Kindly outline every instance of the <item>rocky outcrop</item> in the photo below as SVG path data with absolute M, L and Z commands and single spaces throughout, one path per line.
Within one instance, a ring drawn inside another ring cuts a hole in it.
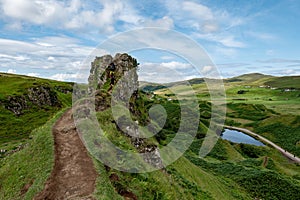
M 55 92 L 48 86 L 37 86 L 39 87 L 29 88 L 28 91 L 28 96 L 27 94 L 29 101 L 31 101 L 34 105 L 41 106 L 45 105 L 52 106 L 59 106 L 60 104 Z
M 138 77 L 136 71 L 138 64 L 136 60 L 127 54 L 121 54 L 117 53 L 114 58 L 110 55 L 106 55 L 101 57 L 96 57 L 94 61 L 91 63 L 91 67 L 89 79 L 89 84 L 95 88 L 99 89 L 103 87 L 105 83 L 109 82 L 109 66 L 112 62 L 115 66 L 114 75 L 117 83 L 122 77 L 125 77 L 129 79 L 129 81 L 124 82 L 121 84 L 120 93 L 122 88 L 137 89 L 138 85 Z M 124 97 L 126 95 L 121 93 L 120 94 L 120 98 Z
M 19 116 L 24 113 L 23 112 L 23 111 L 32 107 L 35 106 L 41 107 L 46 106 L 52 106 L 61 107 L 61 103 L 58 99 L 56 92 L 52 90 L 49 86 L 37 86 L 35 87 L 29 88 L 27 92 L 23 95 L 12 96 L 8 96 L 6 101 L 1 103 L 5 104 L 4 105 L 4 107 L 12 112 L 17 116 Z
M 140 137 L 140 133 L 138 127 L 142 114 L 145 114 L 142 116 L 147 116 L 146 111 L 143 104 L 139 104 L 136 102 L 140 99 L 140 94 L 138 91 L 138 80 L 137 69 L 138 65 L 137 60 L 125 53 L 123 54 L 116 54 L 114 58 L 110 55 L 106 55 L 101 57 L 96 57 L 94 61 L 91 63 L 91 67 L 89 79 L 89 93 L 95 95 L 95 105 L 96 111 L 101 111 L 111 107 L 111 100 L 113 95 L 114 102 L 120 102 L 128 108 L 132 116 L 139 120 L 135 121 L 124 116 L 120 117 L 114 121 L 118 130 L 126 136 L 130 138 L 131 142 L 134 146 L 141 154 L 145 162 L 146 162 L 157 168 L 163 168 L 163 166 L 158 147 L 155 145 L 151 144 L 145 139 Z M 113 87 L 110 73 L 113 73 L 114 78 Z M 142 119 L 143 124 L 148 120 Z M 113 68 L 109 67 L 113 66 Z
M 28 102 L 25 96 L 9 96 L 6 103 L 5 104 L 5 108 L 11 111 L 12 112 L 17 116 L 21 115 L 23 110 L 28 108 Z

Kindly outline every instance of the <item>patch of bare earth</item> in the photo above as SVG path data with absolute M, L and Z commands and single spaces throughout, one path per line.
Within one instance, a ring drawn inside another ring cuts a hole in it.
M 37 195 L 34 199 L 37 200 L 52 200 L 69 199 L 92 200 L 96 199 L 92 195 L 94 191 L 97 174 L 95 169 L 91 158 L 90 158 L 86 149 L 79 137 L 72 116 L 72 110 L 68 110 L 56 123 L 53 129 L 55 148 L 55 162 L 53 170 L 42 192 Z

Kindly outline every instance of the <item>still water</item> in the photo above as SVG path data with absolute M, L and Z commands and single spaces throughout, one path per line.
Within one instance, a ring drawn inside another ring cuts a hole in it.
M 263 143 L 257 140 L 250 136 L 245 134 L 242 132 L 234 130 L 226 129 L 224 129 L 226 130 L 222 133 L 221 138 L 225 140 L 228 140 L 235 143 L 241 143 L 254 145 L 259 146 L 266 146 Z

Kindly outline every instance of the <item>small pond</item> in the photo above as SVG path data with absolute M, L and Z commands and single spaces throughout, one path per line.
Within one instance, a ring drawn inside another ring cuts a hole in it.
M 221 138 L 225 140 L 228 140 L 235 143 L 240 143 L 249 144 L 257 146 L 266 146 L 263 143 L 244 133 L 239 131 L 227 129 L 224 129 L 226 130 L 222 133 Z

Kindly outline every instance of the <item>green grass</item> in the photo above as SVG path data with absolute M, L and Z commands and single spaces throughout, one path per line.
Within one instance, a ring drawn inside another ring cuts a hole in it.
M 72 83 L 64 82 L 57 81 L 53 80 L 39 78 L 20 75 L 1 73 L 0 74 L 0 85 L 3 87 L 0 87 L 0 100 L 2 100 L 8 96 L 11 95 L 15 96 L 16 95 L 23 95 L 25 91 L 29 88 L 34 87 L 41 85 L 51 85 L 52 87 L 56 87 L 56 90 L 60 90 L 64 89 L 69 90 L 72 88 Z
M 300 76 L 292 76 L 290 77 L 279 77 L 273 78 L 264 83 L 266 84 L 264 85 L 268 85 L 273 87 L 282 88 L 295 88 L 300 89 Z
M 233 181 L 229 179 L 216 176 L 192 164 L 186 158 L 182 157 L 166 168 L 166 172 L 158 171 L 147 173 L 134 174 L 111 170 L 107 172 L 102 164 L 98 162 L 97 170 L 101 173 L 98 179 L 96 197 L 100 199 L 120 199 L 120 195 L 115 191 L 129 191 L 135 194 L 138 199 L 157 199 L 161 200 L 166 199 L 229 199 L 227 200 L 236 199 L 250 199 L 246 192 Z M 111 175 L 118 176 L 118 181 L 108 179 Z
M 281 199 L 294 200 L 298 199 L 298 194 L 300 191 L 300 182 L 295 180 L 288 176 L 279 173 L 273 170 L 264 169 L 260 166 L 261 161 L 252 159 L 240 162 L 239 163 L 225 162 L 217 163 L 219 162 L 211 162 L 199 158 L 192 153 L 188 152 L 187 151 L 186 156 L 191 162 L 200 167 L 206 169 L 208 173 L 213 173 L 221 177 L 228 178 L 233 181 L 241 187 L 250 195 L 254 198 L 271 199 Z
M 20 151 L 6 157 L 0 160 L 0 199 L 31 199 L 39 192 L 43 189 L 45 181 L 46 181 L 50 174 L 54 163 L 54 148 L 52 132 L 52 127 L 59 117 L 63 114 L 64 110 L 62 110 L 55 115 L 44 125 L 36 129 L 30 134 L 32 139 L 28 140 L 28 143 L 26 147 Z M 29 189 L 26 194 L 22 194 L 22 190 L 27 184 L 31 185 Z
M 288 151 L 298 156 L 300 156 L 300 147 L 297 145 L 300 140 L 300 126 L 295 126 L 295 127 L 284 125 L 286 124 L 280 123 L 271 123 L 271 124 L 260 126 L 254 129 L 255 131 L 261 135 L 266 137 L 272 139 L 272 141 Z
M 299 165 L 292 164 L 277 151 L 269 146 L 259 147 L 250 145 L 236 144 L 220 139 L 205 159 L 199 159 L 198 154 L 209 124 L 211 115 L 211 105 L 207 88 L 201 81 L 195 80 L 193 87 L 199 98 L 199 109 L 201 116 L 198 130 L 194 141 L 185 155 L 164 169 L 148 173 L 135 174 L 123 172 L 108 168 L 98 160 L 93 159 L 98 175 L 94 194 L 97 199 L 123 199 L 121 192 L 131 192 L 139 199 L 237 199 L 297 199 L 300 189 Z M 43 187 L 52 170 L 53 164 L 53 138 L 51 132 L 52 126 L 63 112 L 56 113 L 62 108 L 40 107 L 31 107 L 18 117 L 14 115 L 0 105 L 0 117 L 1 123 L 0 136 L 0 149 L 14 149 L 21 144 L 28 144 L 18 152 L 0 159 L 0 199 L 32 199 Z M 299 148 L 299 129 L 300 123 L 299 110 L 299 91 L 285 92 L 279 89 L 275 90 L 258 87 L 266 83 L 275 87 L 278 80 L 285 87 L 291 86 L 292 82 L 258 74 L 251 75 L 241 76 L 226 82 L 228 106 L 228 113 L 226 123 L 246 127 L 257 132 L 290 151 L 298 154 Z M 157 145 L 162 148 L 173 139 L 179 128 L 181 111 L 177 99 L 168 102 L 167 98 L 175 98 L 169 89 L 160 89 L 152 99 L 148 99 L 144 93 L 139 93 L 140 99 L 130 99 L 137 102 L 133 107 L 132 120 L 139 120 L 142 126 L 148 123 L 148 109 L 155 104 L 160 104 L 165 108 L 168 118 L 162 130 L 152 138 L 146 140 L 145 145 Z M 71 105 L 71 94 L 65 94 L 62 90 L 71 88 L 72 84 L 22 76 L 5 74 L 1 74 L 0 102 L 4 103 L 8 96 L 19 96 L 26 95 L 28 88 L 40 85 L 47 85 L 51 87 L 64 107 Z M 123 150 L 137 152 L 129 138 L 119 131 L 112 121 L 116 120 L 112 115 L 110 107 L 104 111 L 97 113 L 97 118 L 104 133 L 104 137 Z M 185 96 L 186 100 L 184 103 L 188 103 L 190 92 L 186 90 L 186 86 L 174 84 L 175 90 Z M 86 139 L 87 143 L 97 142 L 96 133 L 92 132 Z M 31 186 L 27 192 L 22 195 L 22 190 L 26 185 Z M 154 114 L 159 120 L 161 116 L 159 112 Z M 242 94 L 237 93 L 241 90 L 247 90 Z M 81 125 L 89 127 L 88 122 Z M 188 120 L 184 126 L 190 126 Z M 122 168 L 122 162 L 117 164 Z M 31 126 L 24 126 L 24 124 L 31 124 Z M 264 163 L 267 157 L 268 162 Z M 123 113 L 118 113 L 121 117 Z
M 26 142 L 31 131 L 45 124 L 53 115 L 64 107 L 71 106 L 72 98 L 72 83 L 68 83 L 51 80 L 37 78 L 25 76 L 8 74 L 0 73 L 0 145 L 0 149 L 8 151 L 12 150 L 22 143 Z M 37 105 L 28 99 L 29 88 L 33 88 L 42 87 L 50 88 L 50 95 L 58 99 L 59 104 L 54 106 L 42 105 Z M 22 114 L 16 115 L 5 107 L 11 103 L 8 100 L 9 97 L 14 97 L 26 99 L 27 108 L 22 109 Z M 1 153 L 0 157 L 4 155 Z
M 122 200 L 123 198 L 122 196 L 118 194 L 111 182 L 109 178 L 109 173 L 105 170 L 105 166 L 100 162 L 94 158 L 93 157 L 94 164 L 98 173 L 98 176 L 96 182 L 96 189 L 94 193 L 94 195 L 97 199 L 106 200 L 112 200 L 110 199 L 118 200 Z

